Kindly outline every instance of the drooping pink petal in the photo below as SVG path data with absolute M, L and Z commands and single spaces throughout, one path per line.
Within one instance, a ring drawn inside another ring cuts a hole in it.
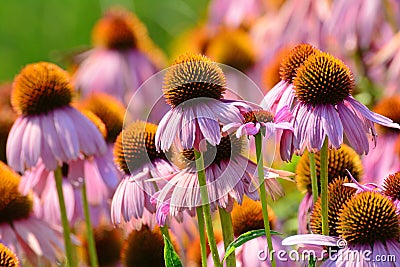
M 18 117 L 11 129 L 8 136 L 6 148 L 6 154 L 8 163 L 10 167 L 17 171 L 22 172 L 25 170 L 22 155 L 22 143 L 23 136 L 26 131 L 26 128 L 28 121 L 27 117 L 22 116 Z

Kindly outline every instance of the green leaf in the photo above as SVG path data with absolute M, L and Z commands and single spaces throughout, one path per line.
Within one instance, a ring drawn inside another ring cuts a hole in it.
M 235 249 L 239 247 L 248 241 L 261 236 L 265 236 L 265 229 L 259 229 L 257 230 L 252 230 L 245 233 L 241 235 L 236 239 L 228 245 L 225 255 L 222 261 L 223 262 L 225 261 L 228 256 L 232 254 L 235 250 Z M 271 231 L 271 235 L 283 235 L 280 233 L 275 231 Z
M 164 241 L 164 256 L 165 266 L 168 267 L 181 267 L 183 266 L 178 254 L 175 251 L 171 243 L 165 235 L 163 235 Z

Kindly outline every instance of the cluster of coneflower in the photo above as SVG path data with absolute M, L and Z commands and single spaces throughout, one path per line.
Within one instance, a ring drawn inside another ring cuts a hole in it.
M 121 249 L 125 266 L 182 266 L 181 257 L 186 264 L 195 263 L 205 266 L 235 266 L 237 262 L 245 266 L 261 266 L 258 251 L 267 248 L 266 266 L 296 266 L 295 262 L 275 258 L 273 252 L 286 249 L 281 245 L 306 244 L 317 250 L 329 245 L 337 248 L 340 238 L 345 239 L 349 245 L 339 251 L 335 261 L 330 258 L 322 262 L 323 266 L 355 263 L 346 256 L 356 250 L 360 264 L 366 264 L 377 255 L 400 255 L 399 228 L 400 173 L 391 174 L 382 184 L 360 183 L 362 172 L 360 155 L 371 153 L 368 137 L 377 143 L 376 123 L 388 128 L 400 129 L 399 125 L 387 117 L 371 111 L 351 95 L 355 87 L 353 73 L 341 60 L 308 44 L 297 45 L 281 60 L 280 81 L 256 104 L 240 98 L 231 90 L 222 66 L 203 55 L 192 53 L 182 54 L 163 74 L 163 86 L 151 89 L 163 95 L 169 109 L 152 110 L 154 117 L 145 122 L 138 106 L 151 109 L 158 101 L 148 87 L 139 88 L 158 63 L 148 55 L 150 43 L 142 26 L 132 14 L 114 10 L 106 15 L 95 28 L 95 42 L 98 47 L 89 53 L 72 76 L 57 65 L 45 61 L 26 65 L 15 78 L 12 85 L 11 104 L 18 116 L 9 133 L 7 144 L 7 163 L 0 162 L 0 265 L 5 266 L 19 266 L 19 258 L 34 265 L 61 262 L 73 267 L 81 264 L 75 247 L 86 247 L 85 255 L 90 266 L 117 264 L 110 259 L 119 259 Z M 294 175 L 299 189 L 307 193 L 299 208 L 299 235 L 282 240 L 277 235 L 277 220 L 267 202 L 284 196 L 284 189 L 277 178 L 293 181 Z M 283 161 L 291 161 L 294 153 L 301 156 L 295 173 L 264 166 L 264 158 L 277 149 Z M 279 144 L 267 153 L 263 148 L 267 140 L 275 137 Z M 139 65 L 134 74 L 125 72 L 120 64 Z M 108 57 L 106 65 L 97 65 L 97 57 Z M 222 237 L 216 232 L 216 222 L 221 226 Z M 307 262 L 315 265 L 316 258 L 310 257 Z M 364 257 L 367 250 L 371 251 L 371 258 Z M 73 233 L 83 233 L 78 240 Z M 108 226 L 124 229 L 119 231 Z

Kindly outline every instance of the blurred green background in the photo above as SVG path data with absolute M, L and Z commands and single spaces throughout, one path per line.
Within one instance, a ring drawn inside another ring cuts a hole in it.
M 1 2 L 0 10 L 0 81 L 10 81 L 19 71 L 26 64 L 39 61 L 49 61 L 61 64 L 61 58 L 80 49 L 89 47 L 91 42 L 91 30 L 96 21 L 107 8 L 114 5 L 122 6 L 134 11 L 137 15 L 146 25 L 153 41 L 168 54 L 170 42 L 182 32 L 192 27 L 202 20 L 206 19 L 208 0 L 121 0 L 117 1 L 107 0 L 15 0 Z

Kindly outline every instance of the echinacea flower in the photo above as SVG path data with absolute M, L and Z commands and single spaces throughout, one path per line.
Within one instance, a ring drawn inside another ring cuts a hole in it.
M 276 130 L 280 129 L 293 130 L 290 121 L 292 119 L 292 115 L 287 106 L 285 106 L 276 113 L 275 115 L 265 110 L 251 110 L 243 112 L 244 121 L 241 123 L 231 123 L 226 125 L 221 129 L 228 132 L 236 130 L 236 137 L 239 138 L 244 135 L 256 135 L 261 131 L 265 137 L 265 138 L 269 138 Z
M 374 126 L 374 122 L 387 127 L 400 129 L 400 125 L 394 122 L 390 119 L 371 111 L 352 97 L 351 93 L 354 87 L 354 81 L 353 76 L 350 70 L 343 62 L 329 54 L 321 52 L 307 58 L 301 66 L 297 70 L 293 82 L 294 93 L 297 100 L 297 105 L 293 108 L 294 120 L 293 146 L 297 154 L 303 154 L 305 149 L 311 152 L 315 152 L 320 150 L 326 137 L 328 138 L 329 147 L 339 148 L 343 142 L 344 135 L 348 142 L 355 150 L 359 154 L 367 154 L 369 151 L 369 146 L 367 133 L 371 134 L 373 142 L 376 146 L 376 131 Z
M 6 152 L 6 145 L 8 136 L 13 124 L 17 118 L 17 114 L 13 110 L 10 102 L 10 98 L 12 86 L 12 82 L 8 82 L 0 84 L 0 140 L 0 160 L 7 163 Z
M 253 199 L 258 199 L 257 186 L 258 185 L 256 176 L 257 170 L 257 165 L 241 154 L 244 144 L 242 139 L 227 135 L 222 138 L 220 144 L 215 147 L 208 143 L 206 152 L 204 153 L 206 181 L 211 209 L 215 211 L 218 207 L 231 211 L 234 201 L 241 203 L 245 194 Z M 194 151 L 191 149 L 182 151 L 178 160 L 183 169 L 164 178 L 167 182 L 164 187 L 153 196 L 153 201 L 157 203 L 157 223 L 164 226 L 166 220 L 169 216 L 181 221 L 183 212 L 186 211 L 193 216 L 197 207 L 201 206 L 199 181 L 194 159 Z M 276 178 L 280 177 L 285 178 L 293 173 L 265 168 L 266 173 L 265 180 L 265 184 L 268 193 L 274 200 L 283 195 L 283 189 Z
M 387 196 L 390 197 L 397 207 L 397 208 L 400 212 L 400 171 L 388 175 L 384 180 L 381 193 Z
M 25 255 L 28 260 L 36 266 L 41 259 L 45 259 L 50 262 L 54 262 L 61 259 L 64 248 L 62 240 L 62 232 L 58 230 L 53 226 L 46 222 L 36 217 L 33 210 L 34 206 L 32 195 L 23 196 L 18 190 L 18 186 L 20 179 L 19 175 L 14 172 L 4 163 L 0 162 L 0 239 L 2 243 L 6 245 L 15 253 L 20 256 Z
M 206 149 L 204 139 L 214 146 L 220 143 L 221 138 L 220 127 L 220 122 L 222 125 L 233 122 L 242 122 L 242 117 L 238 109 L 235 106 L 222 102 L 222 96 L 226 89 L 224 75 L 219 65 L 204 56 L 193 54 L 185 54 L 175 61 L 165 74 L 163 91 L 165 99 L 172 109 L 166 113 L 160 122 L 156 135 L 156 149 L 166 151 L 174 144 L 179 149 L 188 149 L 195 148 L 200 151 Z
M 123 130 L 117 138 L 114 150 L 114 156 L 116 164 L 124 176 L 115 192 L 112 200 L 111 213 L 112 222 L 116 225 L 130 222 L 131 226 L 137 230 L 140 230 L 143 223 L 153 229 L 155 221 L 153 215 L 156 210 L 155 205 L 150 202 L 150 198 L 159 189 L 163 186 L 163 182 L 156 183 L 147 180 L 157 177 L 163 177 L 175 172 L 174 168 L 168 161 L 164 152 L 157 152 L 155 146 L 155 137 L 157 125 L 140 121 L 136 121 Z
M 0 263 L 5 267 L 20 267 L 20 262 L 17 256 L 6 246 L 0 242 Z
M 280 64 L 280 68 L 279 72 L 281 80 L 267 93 L 262 102 L 261 105 L 264 109 L 269 110 L 274 113 L 281 109 L 285 106 L 288 106 L 291 110 L 294 99 L 293 90 L 293 80 L 296 75 L 298 69 L 304 62 L 309 56 L 316 54 L 320 52 L 317 48 L 309 44 L 299 44 L 292 49 L 287 56 L 283 58 Z
M 41 62 L 27 65 L 21 71 L 14 80 L 11 101 L 14 109 L 20 115 L 11 129 L 7 143 L 7 157 L 9 165 L 15 170 L 22 172 L 37 165 L 40 159 L 48 170 L 55 170 L 61 163 L 77 159 L 82 154 L 89 156 L 105 153 L 106 146 L 103 138 L 94 124 L 76 109 L 70 106 L 73 90 L 66 72 L 52 63 Z
M 363 172 L 363 168 L 360 157 L 352 148 L 344 144 L 343 144 L 340 149 L 333 149 L 328 151 L 328 183 L 334 182 L 338 178 L 343 178 L 347 176 L 349 171 L 353 176 L 351 177 L 357 181 L 361 180 Z M 314 203 L 313 203 L 309 156 L 307 150 L 301 157 L 296 167 L 296 176 L 295 178 L 298 190 L 305 194 L 300 204 L 298 214 L 298 221 L 299 225 L 298 229 L 298 233 L 304 234 L 309 232 L 308 224 L 309 220 L 309 215 L 313 208 Z M 317 152 L 315 156 L 316 174 L 318 183 L 318 191 L 320 192 L 319 180 L 320 178 L 320 154 Z
M 390 174 L 399 170 L 400 170 L 400 153 L 398 152 L 396 144 L 400 137 L 400 130 L 386 127 L 378 125 L 377 132 L 379 136 L 380 144 L 373 149 L 369 154 L 363 157 L 363 162 L 365 170 L 365 182 L 372 182 L 378 184 L 382 184 L 384 178 Z M 400 95 L 393 95 L 393 96 L 385 98 L 378 102 L 373 111 L 391 119 L 396 123 L 400 123 Z
M 161 52 L 155 46 L 148 36 L 146 28 L 143 24 L 135 15 L 128 11 L 120 8 L 114 8 L 107 11 L 101 19 L 96 24 L 93 30 L 93 38 L 94 48 L 79 56 L 83 58 L 74 76 L 74 85 L 85 96 L 95 91 L 106 93 L 114 96 L 126 105 L 128 104 L 133 93 L 152 75 L 159 71 L 163 64 L 163 57 Z M 150 97 L 152 92 L 147 92 Z
M 324 236 L 317 234 L 292 236 L 282 241 L 284 245 L 304 244 L 333 246 L 337 253 L 332 255 L 323 262 L 321 266 L 342 266 L 346 267 L 355 266 L 397 266 L 395 261 L 400 255 L 400 245 L 399 240 L 400 234 L 399 215 L 395 205 L 389 197 L 385 196 L 380 193 L 371 191 L 366 191 L 352 196 L 348 196 L 347 201 L 340 200 L 340 198 L 335 196 L 335 199 L 340 201 L 336 203 L 335 216 L 331 217 L 336 221 L 330 226 L 330 230 L 335 230 L 329 234 L 337 234 L 337 236 Z M 382 261 L 383 257 L 393 260 Z

